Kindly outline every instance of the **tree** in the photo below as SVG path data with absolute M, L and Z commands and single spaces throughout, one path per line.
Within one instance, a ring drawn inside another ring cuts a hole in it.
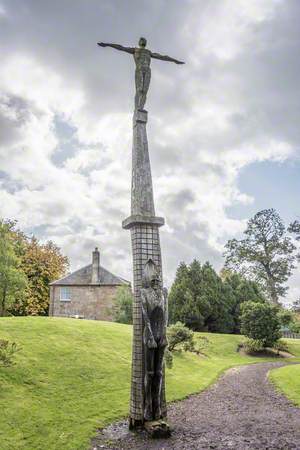
M 233 321 L 230 312 L 231 307 L 230 300 L 230 293 L 226 286 L 224 287 L 221 279 L 208 262 L 201 266 L 198 260 L 194 260 L 189 266 L 184 263 L 180 264 L 177 270 L 175 280 L 170 290 L 169 299 L 169 318 L 171 323 L 182 322 L 187 326 L 195 331 L 205 330 L 223 332 L 232 332 L 233 328 Z
M 244 233 L 246 238 L 240 240 L 234 239 L 227 241 L 225 254 L 226 260 L 225 267 L 247 275 L 256 281 L 261 285 L 268 297 L 274 304 L 278 304 L 280 296 L 284 296 L 288 288 L 284 286 L 294 268 L 295 254 L 294 254 L 296 247 L 292 242 L 291 238 L 286 236 L 286 231 L 283 223 L 280 217 L 274 209 L 267 209 L 259 212 L 251 219 L 248 222 L 247 228 Z
M 120 286 L 117 290 L 115 298 L 114 315 L 114 320 L 117 322 L 127 324 L 132 324 L 133 298 L 131 290 L 128 286 Z
M 296 300 L 293 303 L 292 308 L 294 312 L 299 313 L 300 313 L 300 298 Z
M 262 303 L 266 302 L 266 298 L 263 293 L 259 285 L 255 281 L 249 280 L 244 277 L 240 274 L 235 272 L 230 271 L 227 269 L 225 278 L 223 282 L 225 286 L 227 285 L 231 290 L 231 302 L 232 306 L 231 309 L 231 313 L 233 317 L 234 325 L 234 333 L 240 333 L 240 321 L 241 307 L 243 303 L 248 301 Z M 222 268 L 221 275 L 224 279 L 224 272 Z
M 300 241 L 300 222 L 297 220 L 296 220 L 289 225 L 288 230 L 289 232 L 294 234 L 296 235 L 295 238 L 297 241 Z M 300 262 L 300 251 L 297 256 L 297 257 Z
M 42 245 L 34 236 L 30 238 L 16 227 L 16 221 L 10 220 L 0 220 L 0 228 L 5 235 L 5 239 L 1 241 L 5 242 L 6 248 L 10 256 L 6 261 L 10 261 L 11 268 L 9 272 L 11 281 L 10 295 L 6 296 L 7 312 L 14 315 L 47 315 L 49 306 L 49 283 L 61 277 L 65 274 L 68 267 L 68 258 L 62 255 L 60 250 L 53 242 L 49 241 Z M 8 270 L 8 263 L 6 263 L 6 269 Z M 13 293 L 12 291 L 13 285 L 15 288 Z M 3 245 L 2 243 L 2 250 L 5 251 Z
M 282 327 L 287 327 L 294 322 L 294 314 L 290 311 L 284 308 L 280 308 L 277 315 L 278 315 L 279 320 Z
M 60 278 L 65 274 L 69 264 L 67 257 L 62 255 L 60 249 L 52 241 L 48 241 L 46 244 L 42 244 L 34 237 L 27 241 L 25 248 L 21 257 L 21 267 L 28 280 L 25 299 L 19 303 L 19 310 L 24 313 L 30 315 L 48 315 L 49 305 L 49 283 Z
M 16 295 L 22 295 L 26 286 L 26 277 L 20 268 L 20 260 L 15 252 L 12 237 L 10 231 L 14 224 L 13 222 L 7 221 L 0 221 L 0 316 L 6 315 L 8 308 L 14 301 Z
M 241 316 L 241 330 L 243 334 L 249 338 L 260 342 L 263 347 L 273 347 L 281 336 L 280 329 L 280 321 L 278 315 L 278 308 L 268 303 L 245 302 L 241 308 L 242 313 Z

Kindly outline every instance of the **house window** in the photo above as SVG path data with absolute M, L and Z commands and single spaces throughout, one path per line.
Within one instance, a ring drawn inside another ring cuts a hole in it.
M 69 287 L 61 287 L 60 290 L 60 301 L 71 301 L 71 291 Z

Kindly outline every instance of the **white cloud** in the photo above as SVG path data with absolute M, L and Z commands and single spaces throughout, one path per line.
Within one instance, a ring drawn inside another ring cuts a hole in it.
M 131 116 L 118 69 L 114 59 L 102 67 L 94 54 L 84 59 L 87 51 L 83 44 L 71 55 L 69 37 L 66 29 L 66 43 L 58 39 L 51 45 L 56 46 L 56 52 L 40 52 L 33 37 L 28 49 L 13 49 L 3 58 L 0 79 L 0 126 L 4 136 L 0 143 L 1 170 L 7 175 L 0 185 L 1 216 L 16 218 L 29 231 L 40 228 L 42 239 L 54 239 L 71 258 L 73 268 L 89 262 L 89 253 L 96 244 L 103 248 L 103 262 L 113 271 L 128 278 L 132 272 L 128 232 L 121 230 L 121 222 L 130 212 Z M 248 88 L 254 83 L 252 73 L 242 74 L 240 58 L 246 58 L 249 52 L 253 73 L 262 62 L 255 60 L 250 46 L 261 45 L 256 31 L 265 28 L 276 16 L 281 1 L 238 0 L 226 2 L 205 2 L 206 8 L 198 2 L 188 2 L 189 7 L 180 17 L 184 26 L 174 34 L 173 45 L 184 39 L 183 48 L 187 62 L 186 66 L 161 69 L 159 64 L 153 68 L 153 82 L 149 96 L 149 116 L 148 133 L 157 213 L 166 217 L 167 225 L 162 231 L 166 279 L 170 282 L 179 260 L 190 260 L 196 256 L 202 260 L 211 259 L 220 267 L 223 242 L 244 230 L 247 217 L 241 220 L 230 217 L 227 210 L 231 206 L 255 203 L 255 199 L 238 189 L 238 177 L 242 169 L 252 163 L 263 161 L 285 161 L 295 157 L 295 148 L 287 136 L 278 134 L 278 127 L 266 126 L 267 119 L 272 122 L 269 100 L 273 93 L 261 85 L 253 97 Z M 96 40 L 93 30 L 85 29 L 84 35 Z M 54 162 L 57 155 L 62 155 L 59 164 Z M 278 105 L 285 101 L 278 93 Z M 62 129 L 58 132 L 56 124 L 58 118 Z M 66 137 L 68 127 L 72 130 L 71 137 Z

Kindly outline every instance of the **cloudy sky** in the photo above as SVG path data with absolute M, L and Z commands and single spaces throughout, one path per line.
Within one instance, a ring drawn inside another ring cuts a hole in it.
M 161 236 L 166 284 L 170 285 L 179 261 L 189 262 L 195 257 L 203 261 L 208 260 L 219 270 L 223 265 L 223 245 L 230 238 L 239 237 L 249 218 L 260 209 L 275 207 L 287 224 L 300 216 L 299 202 L 300 184 L 300 56 L 300 0 L 103 0 L 0 0 L 0 35 L 1 57 L 0 84 L 0 216 L 17 219 L 21 228 L 45 241 L 51 238 L 70 257 L 72 270 L 90 262 L 90 253 L 97 244 L 100 248 L 102 264 L 117 274 L 131 279 L 131 257 L 129 232 L 121 229 L 121 221 L 130 214 L 131 134 L 134 88 L 134 64 L 131 55 L 95 45 L 99 40 L 135 46 L 141 34 L 147 38 L 150 49 L 187 61 L 184 66 L 153 60 L 152 79 L 147 104 L 149 114 L 148 135 L 157 215 L 165 216 L 167 225 L 161 229 Z M 300 294 L 298 273 L 290 281 L 289 301 Z

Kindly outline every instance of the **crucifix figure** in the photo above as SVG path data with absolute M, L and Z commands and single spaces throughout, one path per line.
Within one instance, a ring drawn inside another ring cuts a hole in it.
M 117 44 L 101 42 L 97 44 L 102 47 L 111 47 L 116 49 L 122 51 L 132 54 L 134 58 L 136 66 L 135 77 L 136 94 L 135 95 L 135 109 L 143 111 L 146 102 L 146 98 L 150 83 L 151 75 L 150 62 L 151 64 L 151 58 L 157 59 L 165 61 L 173 62 L 177 64 L 184 64 L 184 62 L 180 61 L 168 56 L 157 53 L 153 53 L 148 49 L 146 49 L 147 41 L 143 36 L 139 40 L 139 47 L 127 47 Z

